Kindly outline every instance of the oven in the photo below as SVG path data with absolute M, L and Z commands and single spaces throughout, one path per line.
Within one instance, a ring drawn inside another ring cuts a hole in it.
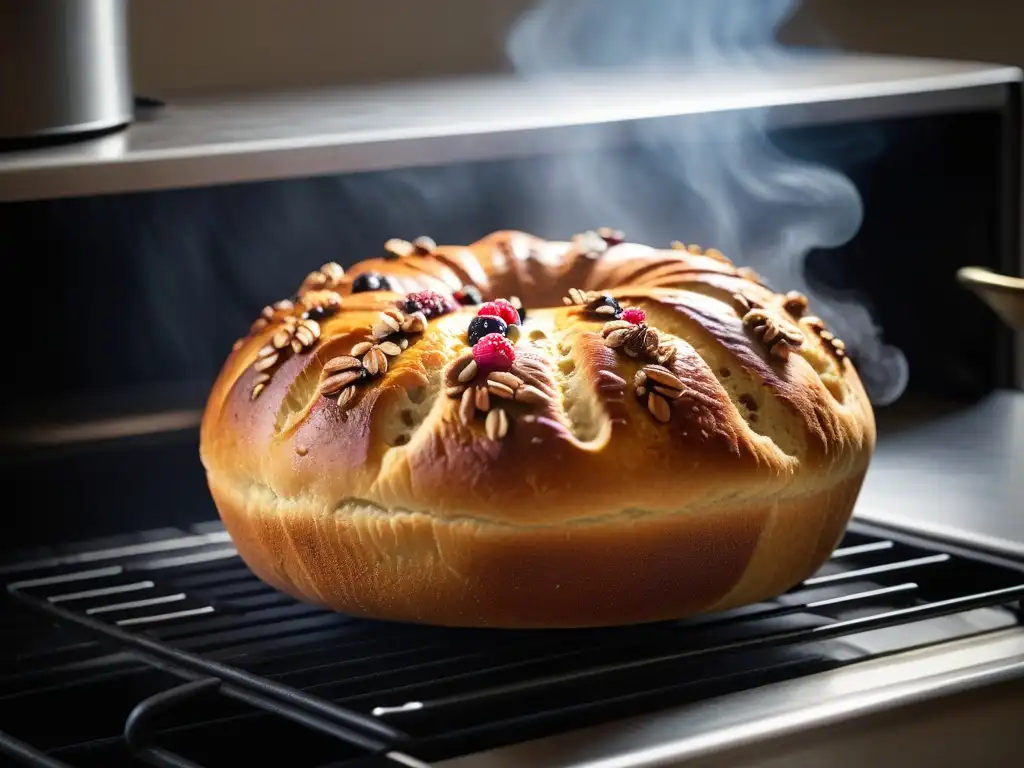
M 757 75 L 744 71 L 532 81 L 502 76 L 154 103 L 123 133 L 55 146 L 22 148 L 0 154 L 0 261 L 10 317 L 0 458 L 8 500 L 0 560 L 2 644 L 0 651 L 0 763 L 63 768 L 138 766 L 444 766 L 448 768 L 841 765 L 1011 765 L 1018 757 L 1013 728 L 1024 716 L 1024 356 L 1019 338 L 955 278 L 965 265 L 1021 276 L 1021 73 L 1010 66 L 825 54 Z M 441 629 L 357 620 L 296 602 L 261 584 L 240 562 L 209 498 L 197 450 L 200 408 L 223 358 L 262 307 L 323 262 L 351 263 L 376 253 L 391 236 L 468 243 L 494 230 L 516 228 L 555 239 L 607 224 L 640 241 L 715 244 L 785 288 L 798 279 L 845 338 L 877 405 L 879 446 L 847 536 L 822 571 L 773 602 L 656 626 L 553 632 Z M 751 156 L 737 126 L 757 126 L 775 154 Z M 730 187 L 700 167 L 706 156 L 729 161 Z M 769 176 L 791 195 L 756 194 Z

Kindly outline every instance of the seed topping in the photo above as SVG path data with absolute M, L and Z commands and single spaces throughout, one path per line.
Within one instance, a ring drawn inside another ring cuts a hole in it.
M 763 309 L 754 309 L 744 315 L 743 322 L 747 328 L 768 350 L 770 354 L 780 359 L 786 359 L 791 351 L 801 346 L 804 340 L 804 336 L 798 328 Z

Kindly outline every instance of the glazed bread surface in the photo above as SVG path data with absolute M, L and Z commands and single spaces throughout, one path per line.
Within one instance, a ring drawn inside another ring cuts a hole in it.
M 770 598 L 801 582 L 828 558 L 847 525 L 875 445 L 872 406 L 843 347 L 797 293 L 780 295 L 715 251 L 681 247 L 657 249 L 591 233 L 566 242 L 548 242 L 521 232 L 497 232 L 469 246 L 437 246 L 427 240 L 389 243 L 389 254 L 343 270 L 333 263 L 308 276 L 294 298 L 269 307 L 230 354 L 211 392 L 202 422 L 200 451 L 215 504 L 244 561 L 261 579 L 294 597 L 357 616 L 457 626 L 582 627 L 668 620 Z M 509 334 L 515 360 L 501 369 L 489 370 L 466 335 L 479 307 L 459 305 L 471 286 L 488 299 L 520 300 L 526 316 Z M 445 300 L 434 313 L 407 302 L 425 291 Z

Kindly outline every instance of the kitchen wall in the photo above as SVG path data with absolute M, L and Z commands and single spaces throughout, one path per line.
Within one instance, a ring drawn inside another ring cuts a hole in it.
M 132 56 L 138 92 L 159 94 L 180 91 L 316 86 L 385 79 L 497 70 L 503 66 L 502 40 L 509 23 L 534 0 L 246 0 L 147 0 L 131 3 Z M 791 42 L 815 42 L 825 39 L 851 49 L 984 60 L 1024 65 L 1024 2 L 1008 0 L 807 0 L 782 37 Z

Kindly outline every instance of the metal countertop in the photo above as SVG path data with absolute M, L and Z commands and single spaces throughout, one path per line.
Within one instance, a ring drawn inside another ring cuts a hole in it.
M 0 153 L 0 202 L 187 187 L 514 157 L 613 144 L 626 140 L 628 124 L 655 119 L 674 119 L 735 110 L 767 109 L 771 124 L 802 124 L 1000 108 L 1008 100 L 1007 86 L 1023 80 L 1019 68 L 991 64 L 845 54 L 818 54 L 788 58 L 768 70 L 732 69 L 699 72 L 596 75 L 531 82 L 504 75 L 335 89 L 167 99 L 167 107 L 141 115 L 129 129 L 97 139 L 53 147 Z
M 957 539 L 982 548 L 1024 559 L 1024 391 L 1000 391 L 970 405 L 912 400 L 879 412 L 879 443 L 855 513 L 861 519 L 934 537 Z

